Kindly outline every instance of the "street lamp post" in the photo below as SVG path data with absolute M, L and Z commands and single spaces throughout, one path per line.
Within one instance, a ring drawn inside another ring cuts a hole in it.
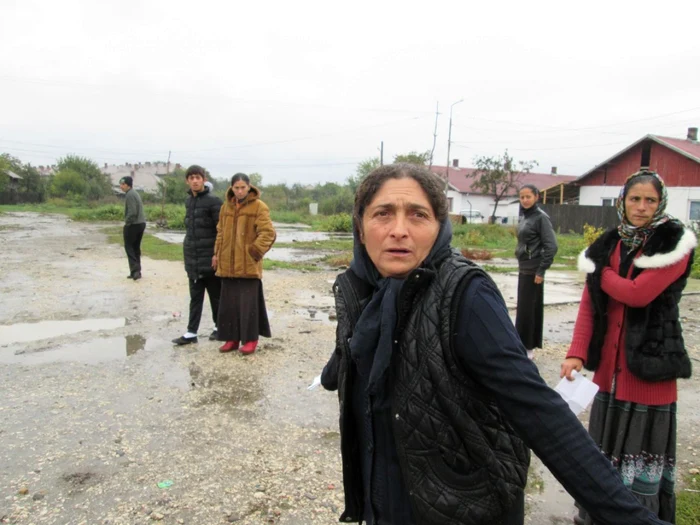
M 445 176 L 446 187 L 445 192 L 447 194 L 449 183 L 449 178 L 450 156 L 451 137 L 452 117 L 452 111 L 454 106 L 459 103 L 463 102 L 463 99 L 461 99 L 451 104 L 450 109 L 450 113 L 448 133 L 447 161 Z

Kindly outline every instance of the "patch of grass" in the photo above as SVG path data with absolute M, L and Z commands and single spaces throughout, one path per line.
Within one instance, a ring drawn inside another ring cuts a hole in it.
M 342 253 L 329 255 L 322 259 L 323 263 L 327 265 L 332 267 L 336 267 L 349 266 L 351 261 L 352 261 L 353 255 L 351 251 Z
M 490 265 L 482 265 L 482 268 L 488 273 L 509 273 L 518 272 L 518 267 L 510 267 Z
M 160 260 L 183 261 L 183 248 L 181 244 L 170 243 L 162 240 L 150 234 L 144 234 L 141 246 L 142 255 L 146 256 L 150 258 Z M 122 229 L 117 227 L 111 227 L 103 230 L 107 235 L 108 242 L 123 245 L 123 236 Z
M 46 214 L 46 213 L 67 215 L 72 218 L 73 216 L 80 208 L 75 207 L 68 204 L 59 204 L 48 202 L 47 203 L 35 204 L 0 205 L 0 211 L 5 212 L 32 212 Z
M 150 234 L 145 233 L 141 245 L 142 255 L 159 260 L 183 261 L 183 248 L 181 244 L 171 243 L 162 240 Z M 263 270 L 285 269 L 311 271 L 318 271 L 322 269 L 313 263 L 303 262 L 292 262 L 278 261 L 267 259 L 263 259 Z M 121 227 L 110 227 L 102 229 L 108 238 L 108 242 L 123 246 L 123 236 Z
M 270 211 L 271 219 L 276 222 L 290 224 L 298 223 L 303 224 L 312 224 L 313 220 L 313 216 L 295 211 L 288 211 L 271 209 Z
M 323 268 L 311 263 L 305 262 L 295 262 L 279 261 L 267 259 L 263 259 L 263 269 L 265 270 L 286 269 L 304 271 L 321 271 Z
M 690 492 L 679 488 L 676 497 L 676 525 L 700 525 L 700 492 Z M 684 475 L 682 485 L 692 490 L 700 490 L 700 474 L 694 475 Z
M 329 251 L 331 250 L 336 251 L 352 250 L 353 244 L 353 239 L 351 238 L 343 239 L 335 238 L 331 239 L 318 241 L 308 241 L 288 243 L 275 243 L 274 247 L 279 248 L 311 249 L 315 249 Z

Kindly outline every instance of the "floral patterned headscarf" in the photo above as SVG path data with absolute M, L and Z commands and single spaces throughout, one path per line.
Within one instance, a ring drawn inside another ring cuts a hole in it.
M 659 175 L 655 172 L 643 169 L 635 173 L 628 177 L 620 192 L 617 204 L 617 208 L 618 216 L 621 222 L 618 229 L 622 242 L 630 249 L 635 249 L 642 245 L 658 226 L 669 221 L 673 218 L 665 212 L 668 200 L 668 193 L 665 184 Z M 661 186 L 661 192 L 659 205 L 653 216 L 648 224 L 641 227 L 635 227 L 628 221 L 625 211 L 625 206 L 626 188 L 632 187 L 629 183 L 634 177 L 649 176 L 656 178 L 659 182 Z

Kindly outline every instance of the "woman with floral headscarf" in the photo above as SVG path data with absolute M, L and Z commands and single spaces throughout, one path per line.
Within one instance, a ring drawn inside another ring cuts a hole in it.
M 579 268 L 588 274 L 570 348 L 561 368 L 561 376 L 571 380 L 573 371 L 580 371 L 583 366 L 595 372 L 593 380 L 600 388 L 591 410 L 589 432 L 602 451 L 619 471 L 625 483 L 642 503 L 664 520 L 675 523 L 675 472 L 677 379 L 691 377 L 691 365 L 683 340 L 678 305 L 690 271 L 697 242 L 695 234 L 666 213 L 667 191 L 661 178 L 654 172 L 643 170 L 629 177 L 621 191 L 618 202 L 619 226 L 604 233 L 579 256 Z M 582 508 L 574 523 L 589 525 L 594 523 Z

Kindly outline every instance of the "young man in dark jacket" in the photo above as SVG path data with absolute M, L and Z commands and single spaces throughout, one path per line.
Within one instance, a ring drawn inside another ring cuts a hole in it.
M 127 277 L 135 281 L 141 279 L 141 250 L 140 246 L 146 226 L 146 222 L 144 210 L 140 195 L 133 188 L 133 177 L 127 176 L 120 179 L 120 188 L 125 194 L 125 224 L 123 230 L 124 245 L 128 260 L 130 269 L 130 273 Z
M 208 294 L 214 323 L 214 330 L 208 339 L 215 340 L 217 336 L 216 328 L 221 287 L 220 279 L 215 275 L 215 270 L 212 266 L 212 260 L 217 233 L 217 227 L 222 201 L 210 192 L 210 184 L 206 182 L 206 171 L 200 166 L 194 165 L 189 167 L 186 173 L 186 179 L 189 189 L 186 204 L 186 233 L 183 245 L 185 267 L 189 280 L 190 302 L 187 332 L 172 341 L 176 345 L 184 345 L 198 342 L 197 334 L 202 314 L 205 290 Z

